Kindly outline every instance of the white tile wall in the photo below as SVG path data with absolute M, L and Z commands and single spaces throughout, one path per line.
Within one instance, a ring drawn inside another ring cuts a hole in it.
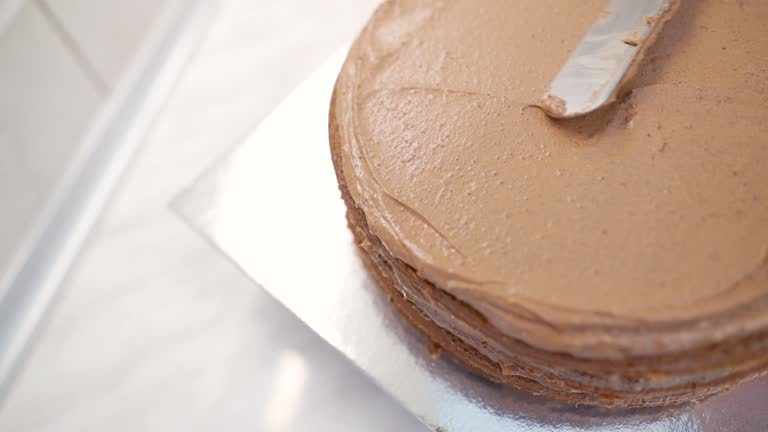
M 59 37 L 48 24 L 42 12 L 34 2 L 26 2 L 9 23 L 4 33 L 0 34 L 0 201 L 0 276 L 12 254 L 45 204 L 48 197 L 71 159 L 90 120 L 102 102 L 103 96 L 86 77 L 77 63 Z
M 12 21 L 19 9 L 27 0 L 0 0 L 0 36 L 2 36 L 7 25 Z
M 0 278 L 12 256 L 29 232 L 75 153 L 83 135 L 94 116 L 122 77 L 158 18 L 168 4 L 166 0 L 0 0 Z
M 145 36 L 156 22 L 157 18 L 167 4 L 167 0 L 39 0 L 41 4 L 47 6 L 70 35 L 72 39 L 82 51 L 102 80 L 111 88 L 119 81 Z

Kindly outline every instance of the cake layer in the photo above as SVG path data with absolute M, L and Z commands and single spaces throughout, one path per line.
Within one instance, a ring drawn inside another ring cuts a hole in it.
M 500 368 L 493 378 L 522 377 L 555 394 L 583 393 L 579 400 L 611 405 L 657 404 L 701 398 L 765 369 L 768 355 L 768 51 L 762 22 L 768 15 L 768 2 L 686 1 L 647 53 L 635 77 L 626 83 L 618 103 L 585 118 L 556 122 L 532 106 L 606 5 L 607 1 L 521 0 L 389 0 L 380 7 L 351 50 L 337 84 L 331 118 L 334 156 L 340 182 L 358 237 L 378 248 L 368 252 L 372 268 L 419 311 L 420 316 Z
M 537 395 L 555 398 L 572 403 L 598 405 L 609 407 L 643 407 L 676 405 L 704 399 L 764 372 L 768 367 L 768 331 L 757 332 L 747 337 L 709 345 L 699 350 L 637 357 L 628 356 L 612 360 L 598 360 L 542 350 L 502 333 L 475 309 L 420 277 L 412 267 L 392 255 L 379 238 L 370 231 L 365 215 L 352 198 L 341 171 L 341 157 L 338 128 L 332 108 L 330 124 L 332 151 L 342 196 L 348 209 L 347 218 L 365 265 L 401 313 L 423 336 L 437 344 L 456 361 L 494 381 L 510 385 Z

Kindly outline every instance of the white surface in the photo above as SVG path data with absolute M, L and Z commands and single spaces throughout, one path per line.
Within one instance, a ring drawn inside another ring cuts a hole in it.
M 29 228 L 31 220 L 40 214 L 57 181 L 62 177 L 92 116 L 100 106 L 104 97 L 82 73 L 76 61 L 48 24 L 36 3 L 27 2 L 10 23 L 4 34 L 0 35 L 0 123 L 0 195 L 4 200 L 0 214 L 0 276 L 14 251 L 18 248 Z
M 63 295 L 0 417 L 1 431 L 137 431 L 198 430 L 297 431 L 422 430 L 420 424 L 378 389 L 351 364 L 241 274 L 169 211 L 166 203 L 216 156 L 239 141 L 280 99 L 344 41 L 352 37 L 367 16 L 375 0 L 255 2 L 251 0 L 231 0 L 149 137 L 144 149 L 64 287 Z

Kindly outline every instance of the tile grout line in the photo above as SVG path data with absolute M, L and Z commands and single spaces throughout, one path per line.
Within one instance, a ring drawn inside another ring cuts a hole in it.
M 8 0 L 4 2 L 0 2 L 0 37 L 2 37 L 7 29 L 11 24 L 15 18 L 24 3 L 24 0 Z
M 110 89 L 105 79 L 101 76 L 84 51 L 83 51 L 70 32 L 44 0 L 33 0 L 33 3 L 37 6 L 48 23 L 64 45 L 86 77 L 105 98 L 108 94 Z

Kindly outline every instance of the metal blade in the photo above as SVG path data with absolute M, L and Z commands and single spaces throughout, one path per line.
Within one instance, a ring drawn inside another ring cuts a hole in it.
M 679 0 L 611 0 L 608 7 L 599 20 L 590 30 L 551 84 L 549 91 L 536 105 L 542 108 L 548 115 L 558 118 L 570 118 L 586 114 L 614 101 L 620 86 L 631 73 L 634 66 L 640 60 L 645 49 L 653 43 L 654 37 L 666 21 L 670 19 L 679 4 Z

